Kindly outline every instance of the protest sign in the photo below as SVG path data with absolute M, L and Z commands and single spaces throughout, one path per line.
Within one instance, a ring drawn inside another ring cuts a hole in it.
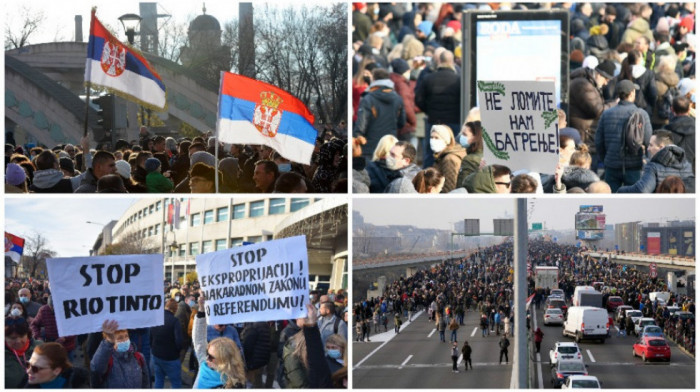
M 163 254 L 146 254 L 144 255 L 120 255 L 89 257 L 59 258 L 47 259 L 50 287 L 59 336 L 68 336 L 101 331 L 103 322 L 108 319 L 118 321 L 120 329 L 148 327 L 162 325 L 164 321 L 163 304 Z
M 306 316 L 305 306 L 308 301 L 308 259 L 305 235 L 238 247 L 196 256 L 196 267 L 202 291 L 206 298 L 205 309 L 208 325 L 292 319 Z
M 487 164 L 500 164 L 508 167 L 513 171 L 524 169 L 547 174 L 554 174 L 559 158 L 559 136 L 555 82 L 505 81 L 478 81 L 477 85 L 479 96 L 481 119 L 484 143 L 484 158 Z

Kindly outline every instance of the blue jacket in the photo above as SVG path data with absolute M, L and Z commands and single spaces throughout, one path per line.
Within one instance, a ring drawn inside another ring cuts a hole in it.
M 611 108 L 603 112 L 599 121 L 595 136 L 595 145 L 599 158 L 603 161 L 606 168 L 623 169 L 623 162 L 626 169 L 641 169 L 643 164 L 642 160 L 643 156 L 641 152 L 637 155 L 622 155 L 622 138 L 624 129 L 627 121 L 634 112 L 639 110 L 644 118 L 644 146 L 648 146 L 652 132 L 651 121 L 646 111 L 639 109 L 632 102 L 624 101 L 620 101 L 618 105 Z
M 133 344 L 128 352 L 120 353 L 115 351 L 112 344 L 104 340 L 100 344 L 90 363 L 90 371 L 104 376 L 108 369 L 109 358 L 113 357 L 113 363 L 111 369 L 107 375 L 102 388 L 115 389 L 146 389 L 150 388 L 150 376 L 148 366 L 141 367 L 134 354 L 134 349 Z
M 211 325 L 207 325 L 207 342 L 210 342 L 214 339 L 221 337 L 228 338 L 234 341 L 239 348 L 243 357 L 243 348 L 237 330 L 233 326 L 229 325 L 225 327 L 224 331 L 220 332 Z
M 619 188 L 617 193 L 653 193 L 660 184 L 669 176 L 677 176 L 682 179 L 686 187 L 686 193 L 694 193 L 694 182 L 695 180 L 691 165 L 685 158 L 685 154 L 682 148 L 675 145 L 669 145 L 658 151 L 644 168 L 641 178 L 635 184 Z

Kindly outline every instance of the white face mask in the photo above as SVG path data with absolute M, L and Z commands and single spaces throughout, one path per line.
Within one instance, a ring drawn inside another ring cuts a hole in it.
M 14 317 L 18 317 L 22 314 L 21 310 L 17 308 L 13 308 L 10 314 Z
M 446 143 L 441 139 L 434 139 L 430 138 L 430 144 L 431 150 L 437 153 L 441 152 L 442 151 L 446 148 Z
M 387 155 L 386 158 L 386 165 L 388 169 L 393 170 L 397 170 L 399 169 L 399 165 L 398 160 L 390 155 Z

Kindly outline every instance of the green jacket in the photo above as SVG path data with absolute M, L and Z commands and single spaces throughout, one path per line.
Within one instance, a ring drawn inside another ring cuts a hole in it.
M 496 193 L 495 182 L 493 175 L 493 170 L 491 166 L 487 166 L 467 176 L 464 180 L 463 186 L 466 188 L 469 193 Z
M 285 380 L 285 388 L 298 389 L 309 388 L 309 384 L 307 372 L 302 362 L 293 353 L 295 347 L 293 343 L 293 339 L 289 339 L 285 344 L 283 351 L 283 372 Z
M 25 379 L 26 375 L 26 369 L 23 364 L 19 363 L 17 358 L 10 348 L 9 349 L 6 344 L 5 353 L 5 389 L 12 389 L 21 388 L 26 383 Z M 43 342 L 34 340 L 30 337 L 30 343 L 29 347 L 26 351 L 24 357 L 25 363 L 29 361 L 36 346 L 42 344 Z
M 483 156 L 483 152 L 476 152 L 478 153 L 468 154 L 462 159 L 457 179 L 457 187 L 464 187 L 463 183 L 465 178 L 470 174 L 478 170 Z
M 146 185 L 149 193 L 169 193 L 173 190 L 174 186 L 171 180 L 165 177 L 162 173 L 158 172 L 150 172 L 146 177 Z

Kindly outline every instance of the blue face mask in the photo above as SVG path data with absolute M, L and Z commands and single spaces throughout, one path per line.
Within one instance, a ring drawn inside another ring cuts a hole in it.
M 21 297 L 19 298 L 21 303 L 24 304 L 28 304 L 30 301 L 31 300 L 27 297 Z
M 116 347 L 115 349 L 116 351 L 121 353 L 126 352 L 129 350 L 130 346 L 130 340 L 127 339 L 126 341 L 116 343 Z
M 278 169 L 280 173 L 284 173 L 292 171 L 291 170 L 291 164 L 289 163 L 285 163 L 283 164 L 278 164 Z
M 197 305 L 196 301 L 191 301 L 187 304 L 191 307 L 195 307 L 196 303 Z
M 334 349 L 329 349 L 328 351 L 327 349 L 327 354 L 330 358 L 334 359 L 338 359 L 342 357 L 340 350 Z
M 468 139 L 464 134 L 460 134 L 459 138 L 459 142 L 464 148 L 468 148 L 470 144 L 469 145 Z

